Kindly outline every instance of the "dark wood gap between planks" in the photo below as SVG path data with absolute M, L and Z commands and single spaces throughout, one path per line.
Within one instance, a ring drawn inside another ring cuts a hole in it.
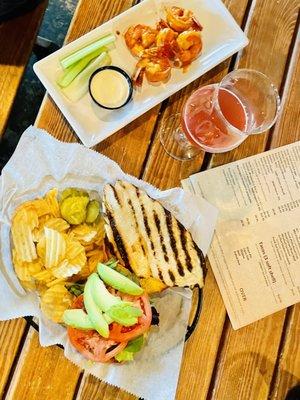
M 285 98 L 283 96 L 289 79 L 290 73 L 293 74 L 293 68 L 294 54 L 297 50 L 297 38 L 299 33 L 300 25 L 300 11 L 298 11 L 298 15 L 290 45 L 288 53 L 284 72 L 280 87 L 278 89 L 281 101 L 281 111 L 283 111 Z M 273 133 L 277 124 L 278 124 L 281 118 L 280 113 L 275 124 L 270 130 L 266 143 L 265 150 L 271 149 L 272 145 Z
M 247 6 L 245 12 L 241 25 L 241 29 L 244 31 L 247 31 L 247 27 L 250 23 L 252 14 L 256 4 L 256 0 L 248 0 Z M 241 49 L 240 51 L 234 54 L 231 58 L 228 69 L 227 73 L 229 73 L 237 69 L 238 69 L 239 60 L 242 53 L 243 53 L 244 49 Z M 205 156 L 202 165 L 205 163 L 204 168 L 200 167 L 199 172 L 201 172 L 211 168 L 213 153 L 205 153 Z
M 215 363 L 211 377 L 209 388 L 208 388 L 206 400 L 214 400 L 214 394 L 213 392 L 219 366 L 219 363 L 222 358 L 222 354 L 226 340 L 226 336 L 228 333 L 230 325 L 230 321 L 228 316 L 226 312 L 226 315 L 223 327 L 222 333 L 220 339 L 218 348 L 215 360 Z
M 289 77 L 294 73 L 294 63 L 296 59 L 297 47 L 297 38 L 299 33 L 300 25 L 300 12 L 298 12 L 297 22 L 296 23 L 288 54 L 286 66 L 282 83 L 279 90 L 280 95 L 283 100 L 282 106 L 284 107 L 285 103 L 284 93 L 287 85 L 289 81 Z M 283 352 L 287 336 L 291 322 L 293 307 L 295 306 L 290 306 L 286 310 L 282 332 L 277 354 L 276 361 L 274 367 L 269 389 L 268 399 L 272 399 L 275 394 L 275 387 L 279 371 L 280 358 Z M 268 138 L 268 140 L 266 144 L 266 148 L 269 149 L 272 147 L 272 138 L 275 126 L 271 134 Z M 279 115 L 278 122 L 281 120 Z
M 76 384 L 73 395 L 72 400 L 76 400 L 80 389 L 84 374 L 84 371 L 81 371 Z
M 280 359 L 285 343 L 286 336 L 292 315 L 292 307 L 289 307 L 286 311 L 284 322 L 275 365 L 273 371 L 272 378 L 270 383 L 268 399 L 273 395 L 277 378 Z M 285 69 L 281 83 L 278 89 L 280 97 L 282 98 L 288 78 L 290 69 L 293 70 L 293 55 L 295 48 L 299 28 L 300 14 L 298 11 L 298 16 L 289 49 Z M 217 353 L 215 365 L 213 371 L 207 396 L 207 400 L 213 400 L 213 391 L 221 357 L 227 332 L 230 325 L 228 315 L 226 315 L 225 321 Z M 248 17 L 251 17 L 251 11 L 255 0 L 249 0 L 245 15 L 248 14 L 246 19 L 244 16 L 243 24 L 245 27 L 248 23 Z M 271 149 L 272 137 L 276 124 L 269 131 L 268 139 L 265 146 L 265 151 Z M 233 57 L 229 65 L 234 69 L 237 67 L 236 63 L 232 62 Z M 212 159 L 212 154 L 209 154 L 209 159 L 207 169 Z M 237 57 L 240 54 L 238 53 L 233 56 L 238 61 Z M 206 170 L 201 168 L 200 171 Z M 207 162 L 204 157 L 204 162 Z M 284 106 L 283 102 L 282 106 Z M 280 120 L 280 116 L 278 120 Z
M 282 333 L 280 341 L 278 348 L 278 351 L 270 383 L 269 390 L 268 399 L 272 399 L 274 394 L 275 394 L 275 387 L 279 371 L 279 367 L 281 355 L 283 352 L 286 340 L 286 336 L 289 329 L 288 329 L 291 323 L 292 314 L 293 306 L 287 308 L 285 315 L 284 324 L 283 323 Z
M 84 375 L 84 371 L 82 371 L 79 376 L 74 390 L 74 394 L 73 395 L 72 400 L 80 400 L 78 397 L 82 384 L 84 384 L 84 379 L 83 381 Z M 141 2 L 143 0 L 133 0 L 132 2 L 132 6 L 130 7 L 133 7 Z M 145 161 L 146 160 L 148 152 L 148 149 L 145 157 Z M 152 143 L 152 136 L 151 138 L 151 145 Z M 95 148 L 96 148 L 96 146 L 92 147 Z
M 143 177 L 148 161 L 153 145 L 157 133 L 157 129 L 161 121 L 161 115 L 163 115 L 169 103 L 169 98 L 167 98 L 160 104 L 158 114 L 151 134 L 150 139 L 149 145 L 148 145 L 144 160 L 139 174 L 139 179 L 143 179 Z
M 160 124 L 163 117 L 164 111 L 167 107 L 169 103 L 169 97 L 162 102 L 155 124 L 154 128 L 152 132 L 150 142 L 146 152 L 144 161 L 138 178 L 142 179 L 146 168 L 153 145 L 157 133 L 157 129 Z M 255 0 L 249 0 L 247 5 L 243 19 L 241 25 L 241 29 L 243 30 L 247 27 L 249 17 L 252 13 L 252 9 L 255 4 Z M 211 153 L 205 152 L 204 157 L 198 171 L 201 172 L 206 170 L 210 168 L 211 161 L 213 156 Z M 236 69 L 237 64 L 239 55 L 243 50 L 239 52 L 234 54 L 231 58 L 228 69 L 228 73 Z M 142 0 L 136 0 L 139 2 Z M 182 162 L 188 162 L 187 160 Z
M 281 355 L 284 348 L 286 338 L 292 315 L 293 306 L 286 309 L 286 312 L 283 327 L 276 360 L 274 367 L 269 389 L 268 399 L 271 399 L 275 389 Z M 297 20 L 290 45 L 283 76 L 280 86 L 278 89 L 280 97 L 282 98 L 290 72 L 293 73 L 293 55 L 296 50 L 296 41 L 298 36 L 300 19 L 300 13 L 298 12 Z M 219 367 L 219 361 L 220 361 L 227 332 L 230 325 L 228 315 L 226 315 L 225 321 L 217 353 L 216 360 L 212 375 L 207 397 L 207 400 L 213 400 L 213 392 L 215 381 Z M 280 115 L 278 120 L 274 126 L 270 129 L 264 151 L 271 149 L 272 137 L 276 124 L 280 119 Z M 254 0 L 249 0 L 249 2 L 246 11 L 251 19 L 251 11 Z M 230 67 L 236 68 L 236 63 L 232 63 L 233 57 L 230 63 Z M 247 25 L 247 18 L 244 17 L 243 24 Z M 209 165 L 212 159 L 212 154 L 209 154 Z M 237 61 L 238 53 L 234 56 Z M 208 161 L 204 159 L 203 163 Z M 206 170 L 201 168 L 200 171 Z M 285 105 L 282 102 L 282 107 Z
M 27 319 L 26 321 L 26 325 L 23 332 L 18 348 L 11 367 L 4 387 L 3 390 L 2 396 L 2 400 L 5 400 L 14 374 L 18 363 L 22 352 L 23 350 L 26 339 L 31 326 L 31 325 Z

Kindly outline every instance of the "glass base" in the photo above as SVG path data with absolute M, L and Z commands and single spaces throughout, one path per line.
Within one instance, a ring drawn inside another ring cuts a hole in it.
M 177 160 L 184 161 L 192 160 L 203 151 L 196 147 L 189 142 L 184 133 L 181 127 L 181 114 L 177 113 L 168 117 L 164 122 L 160 134 L 160 141 L 166 153 L 172 157 Z

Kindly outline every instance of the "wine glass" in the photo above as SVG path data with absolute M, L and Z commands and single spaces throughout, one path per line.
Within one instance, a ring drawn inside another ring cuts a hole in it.
M 166 152 L 175 159 L 182 160 L 191 160 L 202 151 L 213 153 L 222 153 L 233 149 L 240 145 L 249 135 L 262 133 L 270 128 L 275 122 L 278 116 L 280 108 L 280 99 L 276 88 L 267 76 L 257 70 L 241 69 L 232 72 L 225 76 L 219 84 L 213 84 L 202 87 L 193 92 L 184 105 L 182 113 L 173 114 L 163 122 L 160 134 L 160 140 Z

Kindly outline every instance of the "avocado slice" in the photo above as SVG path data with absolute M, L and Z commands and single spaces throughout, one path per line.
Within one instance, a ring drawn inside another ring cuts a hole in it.
M 88 278 L 88 279 L 85 286 L 84 293 L 84 304 L 88 314 L 88 316 L 93 325 L 94 329 L 98 331 L 99 334 L 105 338 L 108 338 L 109 334 L 109 328 L 108 324 L 103 315 L 102 312 L 95 302 L 92 295 L 92 288 L 90 280 L 90 278 Z
M 138 317 L 141 317 L 143 313 L 141 309 L 134 306 L 131 303 L 127 302 L 123 302 L 121 303 L 113 306 L 109 309 L 106 311 L 106 315 L 108 315 L 114 321 L 126 327 L 134 325 L 138 322 Z
M 143 289 L 135 283 L 128 278 L 121 274 L 115 270 L 105 265 L 106 264 L 99 263 L 97 267 L 98 274 L 105 283 L 114 288 L 124 293 L 137 296 L 141 295 L 143 293 Z
M 123 301 L 118 297 L 113 295 L 108 291 L 103 282 L 96 273 L 92 273 L 88 279 L 90 284 L 91 292 L 93 299 L 96 304 L 104 313 L 103 315 L 108 324 L 114 321 L 119 323 L 125 326 L 131 326 L 137 323 L 138 319 L 142 314 L 142 310 L 136 307 L 130 302 Z
M 92 296 L 94 301 L 100 309 L 104 312 L 105 312 L 113 306 L 122 302 L 123 301 L 119 298 L 111 294 L 107 289 L 102 281 L 96 273 L 94 273 L 90 275 L 89 280 L 91 286 Z
M 71 309 L 69 310 L 65 310 L 63 316 L 63 322 L 67 325 L 76 328 L 84 330 L 89 330 L 94 329 L 94 327 L 89 318 L 87 314 L 81 309 Z

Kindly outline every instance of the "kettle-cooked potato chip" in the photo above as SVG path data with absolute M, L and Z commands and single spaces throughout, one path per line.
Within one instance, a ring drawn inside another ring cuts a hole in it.
M 49 218 L 45 223 L 45 227 L 55 230 L 59 232 L 63 232 L 67 231 L 70 226 L 64 219 L 60 218 Z
M 42 272 L 43 265 L 42 261 L 39 259 L 37 259 L 31 262 L 22 261 L 18 256 L 18 255 L 15 249 L 13 249 L 12 254 L 15 271 L 23 286 L 25 285 L 26 288 L 31 290 L 36 288 L 35 285 L 34 274 L 38 274 L 41 270 Z
M 63 282 L 56 284 L 48 289 L 42 294 L 41 299 L 41 310 L 48 318 L 57 323 L 62 322 L 62 316 L 65 310 L 70 307 L 73 299 L 73 297 L 65 287 Z
M 55 277 L 58 278 L 67 278 L 77 274 L 80 270 L 81 270 L 82 266 L 78 264 L 72 264 L 66 259 L 65 258 L 57 267 L 53 268 L 52 267 L 52 272 Z
M 78 257 L 79 263 L 82 267 L 85 264 L 86 260 L 85 248 L 81 245 L 79 241 L 69 236 L 68 236 L 66 240 L 66 257 L 72 264 L 76 263 L 74 262 Z
M 15 249 L 21 261 L 25 261 L 30 262 L 37 258 L 36 248 L 34 242 L 33 231 L 38 225 L 38 217 L 36 212 L 33 207 L 27 208 L 23 208 L 19 207 L 15 213 L 12 221 L 12 225 L 11 229 L 13 242 Z
M 97 234 L 97 229 L 85 223 L 74 227 L 71 232 L 73 236 L 82 244 L 89 244 L 94 242 L 92 241 L 96 238 Z
M 60 261 L 64 259 L 66 252 L 67 246 L 66 241 L 64 235 L 56 231 L 56 230 L 45 227 L 44 229 L 45 235 L 46 248 L 45 265 L 46 268 L 56 267 Z
M 12 220 L 12 237 L 14 246 L 12 253 L 15 271 L 23 287 L 28 290 L 36 290 L 40 295 L 42 311 L 55 322 L 61 322 L 61 317 L 65 309 L 69 308 L 72 296 L 65 287 L 66 283 L 87 278 L 96 268 L 98 263 L 107 259 L 104 247 L 104 240 L 105 232 L 103 219 L 100 214 L 94 223 L 89 223 L 84 222 L 76 226 L 71 226 L 61 215 L 57 189 L 52 189 L 44 197 L 28 201 L 19 206 L 16 210 Z M 89 196 L 87 192 L 73 189 L 69 192 L 69 196 L 83 197 L 85 202 L 89 202 Z
M 58 218 L 61 217 L 60 209 L 57 197 L 58 193 L 57 189 L 51 189 L 45 196 L 45 200 L 47 201 L 49 208 L 49 214 L 50 212 L 53 216 Z

